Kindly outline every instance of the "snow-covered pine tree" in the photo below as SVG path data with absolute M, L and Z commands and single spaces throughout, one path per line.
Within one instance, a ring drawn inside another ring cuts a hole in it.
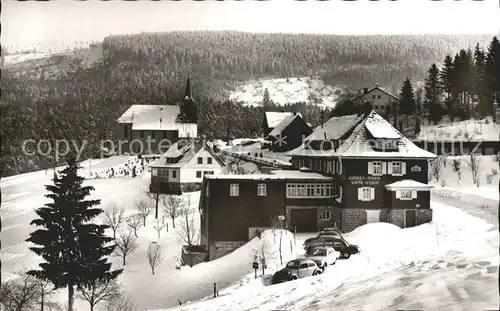
M 54 174 L 53 185 L 44 186 L 50 193 L 45 196 L 53 201 L 38 209 L 36 213 L 40 218 L 33 220 L 30 224 L 45 228 L 32 232 L 26 241 L 36 244 L 29 249 L 43 258 L 45 262 L 39 264 L 41 270 L 33 270 L 26 272 L 30 275 L 52 282 L 56 289 L 68 287 L 68 311 L 73 311 L 74 288 L 90 287 L 97 282 L 105 282 L 115 279 L 123 270 L 110 271 L 111 266 L 106 257 L 114 251 L 116 244 L 108 244 L 114 240 L 110 237 L 105 236 L 104 232 L 109 226 L 96 224 L 91 222 L 95 217 L 102 213 L 102 209 L 93 207 L 100 204 L 100 200 L 84 200 L 94 188 L 90 186 L 82 186 L 84 178 L 77 175 L 78 165 L 72 156 L 68 160 L 68 166 L 58 174 Z

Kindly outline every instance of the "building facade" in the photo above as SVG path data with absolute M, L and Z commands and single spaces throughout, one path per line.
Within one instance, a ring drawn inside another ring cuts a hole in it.
M 193 140 L 180 140 L 172 145 L 158 160 L 151 164 L 151 183 L 152 187 L 156 187 L 163 193 L 177 193 L 181 192 L 188 187 L 191 189 L 198 189 L 201 185 L 204 176 L 209 175 L 218 175 L 222 173 L 225 166 L 224 162 L 215 152 L 212 145 L 206 142 Z
M 269 174 L 255 175 L 230 175 L 206 176 L 204 180 L 200 200 L 202 243 L 206 249 L 210 260 L 217 258 L 244 244 L 257 235 L 257 231 L 272 228 L 280 216 L 284 216 L 287 227 L 298 232 L 314 232 L 324 227 L 329 227 L 333 225 L 330 220 L 330 215 L 332 208 L 332 200 L 335 196 L 331 178 L 312 172 L 288 171 L 274 171 Z
M 392 94 L 381 88 L 378 85 L 370 89 L 364 88 L 361 94 L 352 101 L 357 104 L 361 104 L 365 102 L 370 102 L 375 112 L 385 117 L 389 114 L 392 108 L 394 103 L 398 103 L 399 99 Z

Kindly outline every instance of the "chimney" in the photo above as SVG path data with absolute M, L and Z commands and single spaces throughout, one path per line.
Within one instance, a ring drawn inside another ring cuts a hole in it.
M 295 111 L 293 111 L 293 115 L 296 116 L 297 114 L 297 112 Z
M 160 108 L 160 130 L 162 126 L 162 120 L 163 112 L 163 108 Z
M 363 91 L 363 95 L 367 93 L 368 93 L 368 88 L 364 88 Z

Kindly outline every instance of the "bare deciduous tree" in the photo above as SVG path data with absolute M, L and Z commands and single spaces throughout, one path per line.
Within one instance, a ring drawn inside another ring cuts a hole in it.
M 142 227 L 143 223 L 142 217 L 141 215 L 137 213 L 130 216 L 126 219 L 126 223 L 129 228 L 133 230 L 135 237 L 138 238 L 138 236 L 137 231 Z
M 470 170 L 471 170 L 473 183 L 475 183 L 478 187 L 480 186 L 479 181 L 479 174 L 481 170 L 481 159 L 476 153 L 472 152 L 471 152 L 469 156 L 469 159 L 466 160 L 466 164 L 469 166 Z
M 141 217 L 143 221 L 143 226 L 146 226 L 146 220 L 153 210 L 153 206 L 152 206 L 145 200 L 140 200 L 136 202 L 136 206 L 138 213 Z
M 181 207 L 181 212 L 180 214 L 181 220 L 179 225 L 180 229 L 178 232 L 180 239 L 190 247 L 199 240 L 199 231 L 197 225 L 200 222 L 196 218 L 194 213 L 190 210 L 189 205 Z
M 41 301 L 40 285 L 40 281 L 34 277 L 22 274 L 19 277 L 3 283 L 0 290 L 0 302 L 1 310 L 10 311 L 18 311 L 33 310 L 37 304 Z
M 252 249 L 252 253 L 254 260 L 257 259 L 259 263 L 260 262 L 262 270 L 262 274 L 264 275 L 266 266 L 269 261 L 272 254 L 271 246 L 267 240 L 263 238 L 260 238 L 260 242 L 258 246 Z
M 165 197 L 163 197 L 164 213 L 169 216 L 172 220 L 173 226 L 174 229 L 175 227 L 175 220 L 181 213 L 181 209 L 183 204 L 183 200 L 182 197 L 178 196 L 169 195 Z
M 158 243 L 154 242 L 149 244 L 149 246 L 146 253 L 146 257 L 148 261 L 153 275 L 155 274 L 155 269 L 160 265 L 164 258 L 161 247 Z
M 125 221 L 124 210 L 124 208 L 117 208 L 119 207 L 115 203 L 111 203 L 109 207 L 105 210 L 104 215 L 104 224 L 108 225 L 113 231 L 113 238 L 116 239 L 116 233 L 117 231 Z
M 131 253 L 137 249 L 137 244 L 136 237 L 131 233 L 133 232 L 130 232 L 126 233 L 121 233 L 119 237 L 116 241 L 116 247 L 114 251 L 114 254 L 122 258 L 124 267 L 126 264 L 126 257 L 131 254 Z
M 116 280 L 110 280 L 112 281 L 105 282 L 95 281 L 87 286 L 79 288 L 77 295 L 78 298 L 88 302 L 90 306 L 90 311 L 93 311 L 95 306 L 101 301 L 105 301 L 117 299 L 120 295 L 120 287 Z
M 154 228 L 157 232 L 158 238 L 159 240 L 161 236 L 161 229 L 162 231 L 165 227 L 165 224 L 160 222 L 157 218 L 156 225 L 155 223 Z
M 100 310 L 105 311 L 133 311 L 138 310 L 137 306 L 135 306 L 129 298 L 122 295 L 120 297 L 106 301 L 102 309 Z
M 151 183 L 150 183 L 148 187 L 144 192 L 149 198 L 155 202 L 155 208 L 154 206 L 155 212 L 155 219 L 158 219 L 158 217 L 159 203 L 162 196 L 161 190 L 159 186 L 155 184 Z
M 432 176 L 437 180 L 435 181 L 439 181 L 441 174 L 441 160 L 439 159 L 437 159 L 431 162 L 431 170 Z
M 46 300 L 49 298 L 55 293 L 55 289 L 52 283 L 46 280 L 44 280 L 38 279 L 40 291 L 40 311 L 44 311 L 44 310 L 46 306 L 50 308 L 52 304 L 52 302 Z
M 459 159 L 454 159 L 452 163 L 452 170 L 458 175 L 458 179 L 461 180 L 462 173 L 461 164 L 461 160 Z

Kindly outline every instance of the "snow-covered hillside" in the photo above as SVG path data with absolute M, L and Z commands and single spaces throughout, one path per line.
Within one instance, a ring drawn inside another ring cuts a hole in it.
M 491 117 L 480 120 L 469 120 L 457 122 L 443 122 L 442 124 L 429 126 L 430 125 L 421 125 L 421 131 L 417 139 L 422 140 L 431 140 L 429 141 L 439 140 L 467 141 L 467 137 L 464 135 L 469 135 L 473 140 L 496 141 L 500 141 L 500 125 L 494 124 Z
M 334 107 L 338 97 L 342 92 L 341 87 L 334 87 L 329 85 L 325 85 L 323 81 L 318 78 L 300 77 L 294 78 L 287 78 L 250 81 L 240 86 L 234 91 L 230 93 L 229 99 L 243 102 L 248 105 L 260 105 L 262 101 L 265 89 L 268 89 L 272 101 L 278 104 L 282 104 L 302 102 L 310 103 L 325 107 Z

